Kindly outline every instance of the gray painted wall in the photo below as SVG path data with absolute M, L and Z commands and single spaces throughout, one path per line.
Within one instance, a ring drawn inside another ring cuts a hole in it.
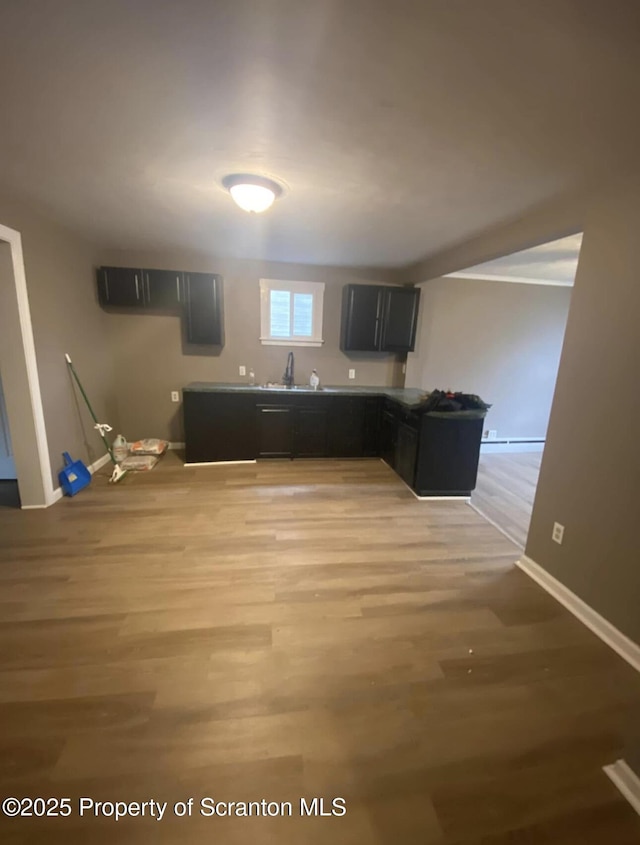
M 73 389 L 64 356 L 69 351 L 100 420 L 116 425 L 112 357 L 106 330 L 106 316 L 98 305 L 94 277 L 94 250 L 92 246 L 53 221 L 7 196 L 0 196 L 0 223 L 21 232 L 29 301 L 54 487 L 58 487 L 57 474 L 62 464 L 61 452 L 65 450 L 89 464 L 104 454 L 103 444 L 93 429 L 93 422 Z M 16 453 L 16 426 L 11 424 Z M 5 382 L 7 395 L 10 388 Z
M 183 440 L 181 405 L 170 403 L 170 393 L 193 381 L 247 382 L 248 378 L 239 377 L 239 366 L 254 367 L 258 383 L 280 379 L 285 369 L 288 347 L 263 346 L 259 341 L 260 327 L 259 278 L 325 282 L 324 311 L 324 344 L 322 348 L 294 348 L 296 382 L 306 383 L 314 367 L 324 384 L 401 385 L 403 378 L 400 361 L 393 355 L 344 354 L 339 347 L 342 288 L 348 282 L 384 282 L 394 278 L 387 272 L 219 259 L 192 252 L 145 253 L 116 251 L 102 253 L 100 263 L 106 265 L 216 272 L 224 276 L 225 344 L 221 350 L 183 347 L 179 317 L 116 312 L 105 314 L 116 371 L 119 415 L 123 434 L 130 439 L 145 437 L 160 437 L 175 441 Z M 348 381 L 349 367 L 356 369 L 356 380 Z
M 415 353 L 408 355 L 406 381 L 408 387 L 455 389 L 478 394 L 493 406 L 487 417 L 485 428 L 497 430 L 497 437 L 545 437 L 571 296 L 571 288 L 448 278 L 437 278 L 422 284 L 419 333 Z
M 640 643 L 640 566 L 638 554 L 637 515 L 638 480 L 640 476 L 640 392 L 638 386 L 640 291 L 638 276 L 640 265 L 640 189 L 621 195 L 603 197 L 589 210 L 564 345 L 526 553 L 634 640 Z M 550 541 L 554 520 L 566 526 L 562 547 Z

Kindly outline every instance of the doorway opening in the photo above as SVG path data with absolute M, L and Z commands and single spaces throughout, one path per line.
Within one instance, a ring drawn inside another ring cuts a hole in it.
M 17 474 L 13 452 L 2 382 L 2 373 L 0 369 L 0 507 L 20 507 L 20 500 L 17 479 Z
M 487 354 L 484 361 L 486 378 L 494 384 L 495 393 L 484 398 L 494 404 L 486 419 L 476 488 L 471 497 L 470 505 L 524 551 L 526 543 L 544 448 L 573 286 L 582 242 L 582 234 L 578 233 L 522 251 L 455 273 L 452 277 L 510 283 L 504 285 L 503 305 L 506 311 L 513 308 L 514 293 L 522 294 L 519 298 L 526 313 L 515 316 L 519 331 L 512 336 L 505 325 L 503 335 L 492 339 L 493 352 L 501 348 L 501 354 Z M 516 291 L 514 285 L 536 286 Z
M 421 283 L 420 321 L 415 351 L 407 357 L 405 386 L 430 391 L 437 388 L 476 394 L 492 406 L 485 419 L 477 485 L 469 504 L 521 548 L 525 546 L 549 420 L 572 293 L 583 235 L 578 233 Z
M 6 494 L 10 503 L 23 508 L 43 508 L 53 503 L 54 494 L 29 304 L 20 232 L 0 224 L 0 373 L 2 381 L 2 407 L 0 411 L 0 456 L 8 474 L 14 474 L 16 478 L 0 479 L 0 486 L 6 487 Z

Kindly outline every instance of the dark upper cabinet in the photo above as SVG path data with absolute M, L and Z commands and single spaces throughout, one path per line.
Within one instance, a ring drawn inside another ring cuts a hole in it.
M 145 301 L 143 271 L 140 269 L 112 267 L 100 267 L 97 274 L 99 300 L 102 305 L 125 307 L 144 307 Z
M 187 342 L 195 344 L 220 345 L 224 344 L 223 330 L 222 278 L 218 275 L 202 273 L 184 273 L 184 302 Z
M 179 271 L 163 270 L 143 270 L 145 303 L 148 307 L 154 309 L 176 309 L 181 305 L 183 298 L 183 273 Z
M 344 351 L 380 351 L 380 324 L 383 303 L 381 287 L 370 285 L 346 285 L 343 296 L 342 333 L 341 344 Z
M 385 352 L 407 352 L 414 350 L 420 292 L 418 288 L 368 285 L 346 285 L 343 296 L 341 346 L 344 351 Z
M 381 349 L 387 351 L 408 352 L 414 350 L 417 325 L 420 289 L 413 287 L 386 287 L 383 293 L 382 325 L 380 333 L 381 337 Z

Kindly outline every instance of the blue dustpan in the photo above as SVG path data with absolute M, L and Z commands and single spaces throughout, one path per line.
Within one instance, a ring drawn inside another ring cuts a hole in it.
M 63 456 L 65 463 L 64 469 L 58 475 L 60 485 L 65 495 L 72 496 L 87 486 L 91 481 L 91 474 L 89 470 L 83 462 L 79 460 L 73 461 L 68 452 L 63 452 Z

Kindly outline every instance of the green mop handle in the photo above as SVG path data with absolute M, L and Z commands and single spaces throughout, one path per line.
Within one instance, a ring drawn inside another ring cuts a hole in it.
M 84 400 L 94 422 L 113 463 L 116 464 L 116 463 L 112 449 L 105 437 L 85 391 L 72 363 L 71 359 L 68 353 L 65 353 L 65 357 L 69 368 L 76 382 Z

